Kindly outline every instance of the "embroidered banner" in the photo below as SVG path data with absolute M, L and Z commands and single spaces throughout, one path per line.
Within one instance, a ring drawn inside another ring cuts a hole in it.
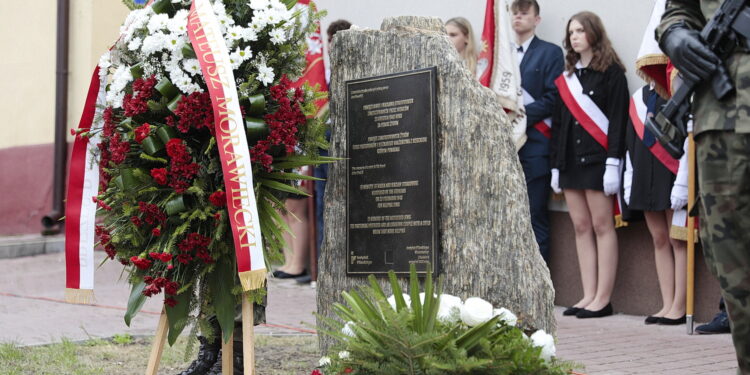
M 306 66 L 302 75 L 297 81 L 293 83 L 293 87 L 301 87 L 306 82 L 313 86 L 320 84 L 320 91 L 328 91 L 328 85 L 326 81 L 326 77 L 323 54 L 323 44 L 319 21 L 315 21 L 316 25 L 316 31 L 307 37 L 307 49 L 305 54 L 306 62 Z M 314 6 L 314 4 L 310 4 L 310 0 L 299 0 L 295 6 L 301 10 L 302 14 L 306 15 L 310 6 Z M 315 102 L 318 109 L 318 115 L 322 113 L 328 106 L 328 99 L 322 99 Z M 302 19 L 302 25 L 307 24 L 308 20 Z
M 665 98 L 668 98 L 668 81 L 667 68 L 668 58 L 661 50 L 654 36 L 655 30 L 659 24 L 666 7 L 666 0 L 656 0 L 649 22 L 645 29 L 641 44 L 636 59 L 636 72 L 641 78 L 650 83 L 653 83 L 658 94 Z
M 593 101 L 590 97 L 585 94 L 579 80 L 575 74 L 568 74 L 565 72 L 554 81 L 557 87 L 561 98 L 574 117 L 583 128 L 606 150 L 608 150 L 608 137 L 607 139 L 609 119 L 606 116 Z
M 644 134 L 645 130 L 644 121 L 648 116 L 647 104 L 643 102 L 643 91 L 639 88 L 630 99 L 630 103 L 629 114 L 636 133 L 641 140 L 644 141 Z M 663 147 L 658 141 L 649 147 L 649 150 L 654 156 L 658 160 L 671 172 L 676 175 L 678 171 L 679 164 L 679 160 L 673 158 Z
M 228 50 L 222 35 L 218 21 L 209 0 L 193 0 L 188 18 L 188 34 L 192 45 L 197 55 L 212 101 L 214 113 L 215 131 L 221 162 L 227 196 L 227 205 L 234 242 L 239 276 L 244 290 L 251 290 L 261 288 L 266 280 L 266 273 L 260 226 L 253 185 L 251 161 L 233 73 Z

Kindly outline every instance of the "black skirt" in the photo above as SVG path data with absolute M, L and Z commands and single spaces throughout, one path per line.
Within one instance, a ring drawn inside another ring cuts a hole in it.
M 566 170 L 560 171 L 559 184 L 560 188 L 565 189 L 594 190 L 603 191 L 603 178 L 605 167 L 605 163 L 599 163 L 580 165 L 576 163 L 575 156 L 571 153 L 566 154 Z

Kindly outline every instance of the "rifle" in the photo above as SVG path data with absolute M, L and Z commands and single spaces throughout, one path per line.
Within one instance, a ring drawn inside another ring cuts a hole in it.
M 708 48 L 715 53 L 720 60 L 716 73 L 711 80 L 712 90 L 717 100 L 722 100 L 735 91 L 734 85 L 723 63 L 732 53 L 737 45 L 744 42 L 746 48 L 750 48 L 750 0 L 724 0 L 720 8 L 699 34 Z M 686 125 L 691 116 L 691 105 L 690 100 L 697 86 L 703 82 L 690 80 L 683 78 L 683 83 L 670 99 L 660 110 L 654 118 L 647 119 L 645 125 L 672 156 L 678 159 L 682 156 L 684 141 L 687 136 L 687 129 Z

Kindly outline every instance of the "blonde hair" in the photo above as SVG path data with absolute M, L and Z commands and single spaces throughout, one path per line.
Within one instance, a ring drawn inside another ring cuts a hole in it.
M 462 58 L 466 63 L 472 74 L 476 74 L 477 61 L 478 57 L 478 53 L 473 30 L 469 21 L 463 17 L 455 17 L 450 19 L 446 23 L 446 25 L 450 24 L 456 27 L 466 36 L 467 42 L 465 49 L 460 54 Z

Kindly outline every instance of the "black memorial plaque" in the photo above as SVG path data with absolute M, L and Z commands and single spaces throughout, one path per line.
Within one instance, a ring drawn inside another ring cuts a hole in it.
M 414 263 L 419 272 L 423 273 L 430 269 L 437 272 L 437 250 L 439 245 L 437 233 L 436 128 L 436 67 L 356 80 L 346 81 L 347 129 L 347 238 L 347 275 L 385 275 L 390 269 L 402 274 L 409 272 L 410 264 Z

